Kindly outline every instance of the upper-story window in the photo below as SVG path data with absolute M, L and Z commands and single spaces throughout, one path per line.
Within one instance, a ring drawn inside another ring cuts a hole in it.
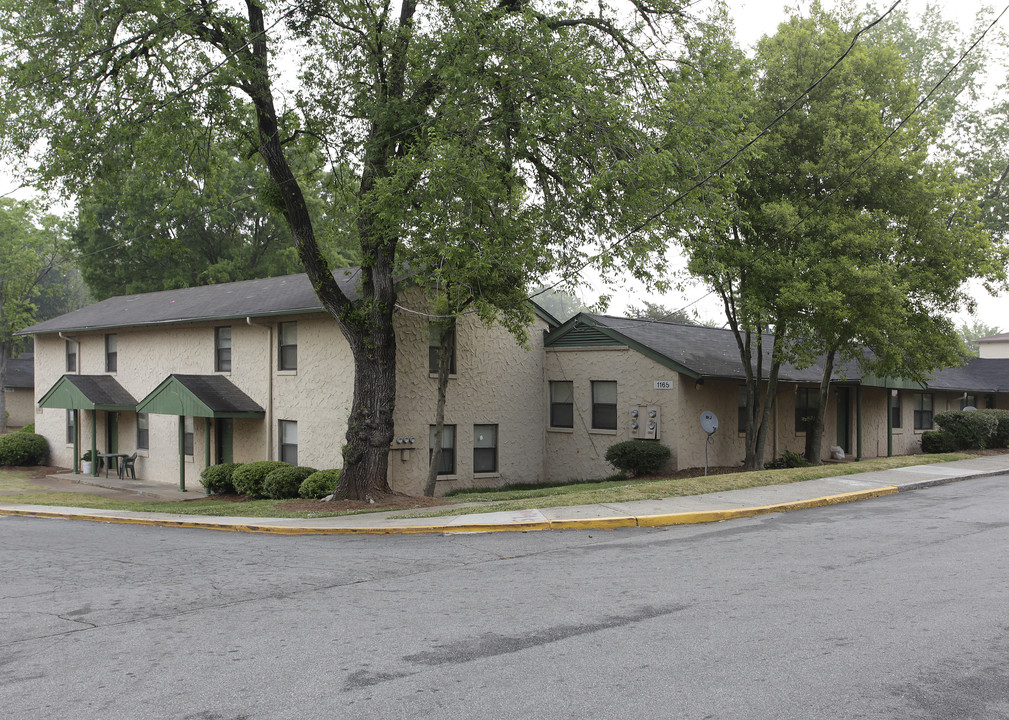
M 215 327 L 215 372 L 231 372 L 232 342 L 231 334 L 232 328 L 228 326 Z
M 297 353 L 298 345 L 297 322 L 292 320 L 291 322 L 283 322 L 278 324 L 279 370 L 297 370 Z
M 592 391 L 592 429 L 617 430 L 617 381 L 593 381 L 591 385 Z
M 117 371 L 117 334 L 113 333 L 105 334 L 105 366 L 106 372 L 113 373 Z
M 69 340 L 66 340 L 66 372 L 71 373 L 77 373 L 77 343 Z
M 441 354 L 441 326 L 437 323 L 432 323 L 429 332 L 429 374 L 437 374 L 439 371 L 439 365 Z M 456 374 L 456 356 L 455 349 L 456 343 L 455 328 L 453 327 L 446 337 L 446 344 L 451 347 L 451 356 L 449 359 L 449 373 L 453 375 Z

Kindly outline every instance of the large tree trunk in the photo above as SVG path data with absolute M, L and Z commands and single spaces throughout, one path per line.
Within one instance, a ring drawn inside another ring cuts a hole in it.
M 822 464 L 821 451 L 827 402 L 831 380 L 832 373 L 837 350 L 832 348 L 826 353 L 823 372 L 819 390 L 819 399 L 816 416 L 812 426 L 806 432 L 805 459 L 812 465 L 818 465 Z
M 396 392 L 396 347 L 392 316 L 396 301 L 393 273 L 396 239 L 383 236 L 374 217 L 365 212 L 357 221 L 366 264 L 362 269 L 361 300 L 355 304 L 340 290 L 318 245 L 304 195 L 285 155 L 270 84 L 267 44 L 262 9 L 255 0 L 247 0 L 251 37 L 249 82 L 246 89 L 255 107 L 259 138 L 259 152 L 282 198 L 285 217 L 292 232 L 300 259 L 324 308 L 335 318 L 351 349 L 355 363 L 354 393 L 344 449 L 344 467 L 336 493 L 336 497 L 369 500 L 389 492 L 387 476 L 389 448 L 394 434 L 393 420 Z M 361 184 L 361 193 L 365 195 L 382 175 L 391 152 L 391 140 L 370 145 Z M 373 128 L 373 136 L 383 133 L 388 128 Z
M 444 415 L 447 393 L 447 389 L 455 343 L 455 324 L 454 319 L 445 319 L 437 324 L 439 335 L 439 353 L 437 397 L 435 423 L 432 451 L 427 480 L 424 489 L 424 495 L 430 497 L 434 496 L 442 451 L 442 439 L 444 427 Z

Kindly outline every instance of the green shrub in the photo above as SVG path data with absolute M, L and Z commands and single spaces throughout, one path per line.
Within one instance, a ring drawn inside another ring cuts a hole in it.
M 978 449 L 983 449 L 990 446 L 992 438 L 998 427 L 998 419 L 989 413 L 978 411 L 949 411 L 935 414 L 934 421 L 942 429 L 950 434 L 957 449 L 971 448 Z
M 801 454 L 786 450 L 781 457 L 764 464 L 764 469 L 781 469 L 799 467 L 806 467 L 809 463 L 807 459 Z
M 92 462 L 93 458 L 92 451 L 89 449 L 82 454 L 80 458 L 82 462 Z
M 986 409 L 976 411 L 979 413 L 994 417 L 997 423 L 996 429 L 990 439 L 988 447 L 999 448 L 1005 448 L 1009 447 L 1009 410 L 993 409 Z
M 49 451 L 46 439 L 39 434 L 17 432 L 0 435 L 0 465 L 22 466 L 37 465 L 44 465 L 48 461 Z
M 653 441 L 639 440 L 632 440 L 615 444 L 609 447 L 604 456 L 607 461 L 616 468 L 634 476 L 654 474 L 659 472 L 671 455 L 671 451 L 665 446 Z
M 200 476 L 201 482 L 208 494 L 221 494 L 234 493 L 235 490 L 232 479 L 233 474 L 236 468 L 240 467 L 240 463 L 222 463 L 207 467 L 201 472 Z
M 264 497 L 263 484 L 267 475 L 273 470 L 279 467 L 292 467 L 287 463 L 280 461 L 257 461 L 243 464 L 233 470 L 232 483 L 237 493 L 246 495 L 255 499 Z
M 263 483 L 263 493 L 268 497 L 274 499 L 286 499 L 298 497 L 302 482 L 308 477 L 317 472 L 314 468 L 298 466 L 287 466 L 274 469 L 267 474 Z
M 31 423 L 19 429 L 17 432 L 24 433 L 35 434 L 35 423 Z
M 320 499 L 326 497 L 334 492 L 342 471 L 339 469 L 326 470 L 318 471 L 307 477 L 302 482 L 298 492 L 300 497 L 308 499 Z
M 952 435 L 946 431 L 940 431 L 930 430 L 922 433 L 921 445 L 923 453 L 930 454 L 952 452 L 956 450 L 956 443 Z

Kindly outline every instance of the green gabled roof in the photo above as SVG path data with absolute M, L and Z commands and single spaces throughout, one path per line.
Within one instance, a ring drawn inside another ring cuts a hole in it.
M 234 418 L 264 417 L 266 411 L 225 377 L 218 375 L 188 375 L 174 374 L 169 376 L 137 405 L 137 411 L 144 413 L 199 417 Z
M 136 401 L 111 375 L 68 375 L 61 377 L 39 401 L 39 407 L 46 408 L 81 409 L 115 411 L 134 411 L 137 405 Z

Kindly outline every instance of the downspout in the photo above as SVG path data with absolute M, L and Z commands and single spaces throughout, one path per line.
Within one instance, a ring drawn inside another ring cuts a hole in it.
M 252 327 L 262 327 L 267 329 L 268 335 L 268 389 L 266 415 L 266 451 L 265 456 L 267 460 L 273 460 L 273 408 L 274 402 L 273 398 L 274 394 L 274 368 L 273 323 L 268 324 L 254 323 L 250 315 L 246 320 L 248 325 Z

